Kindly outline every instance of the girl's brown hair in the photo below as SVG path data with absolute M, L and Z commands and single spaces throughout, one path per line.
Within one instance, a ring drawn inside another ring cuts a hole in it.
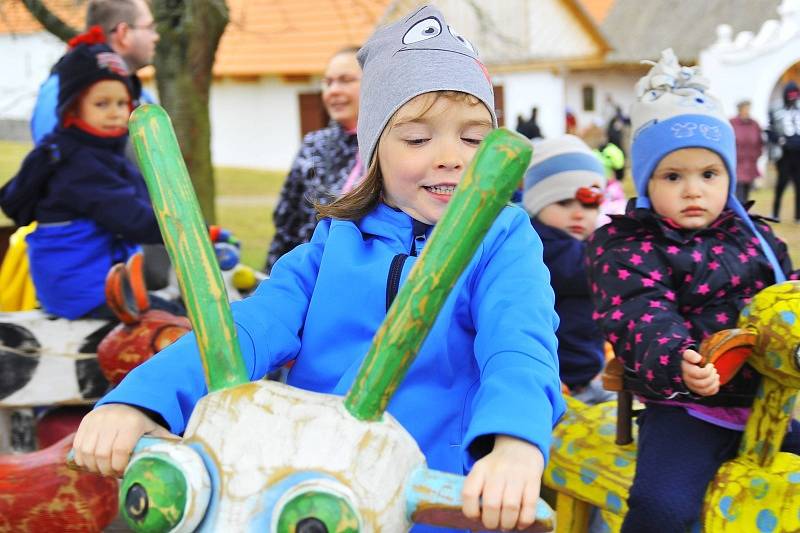
M 314 206 L 318 213 L 317 219 L 328 218 L 356 221 L 362 218 L 374 209 L 381 200 L 383 195 L 383 180 L 377 154 L 378 149 L 376 145 L 374 155 L 368 167 L 364 178 L 361 183 L 346 194 L 325 205 L 315 201 Z M 424 116 L 435 104 L 442 97 L 455 102 L 464 102 L 470 105 L 483 104 L 480 100 L 471 94 L 455 91 L 435 91 L 419 95 L 411 100 L 422 99 L 421 110 L 411 117 L 403 117 L 407 121 L 414 121 Z M 398 110 L 390 119 L 384 129 L 378 142 L 379 146 L 384 134 L 392 128 L 398 121 Z

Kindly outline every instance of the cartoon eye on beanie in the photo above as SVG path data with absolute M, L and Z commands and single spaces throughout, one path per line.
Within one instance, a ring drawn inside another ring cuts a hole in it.
M 358 118 L 358 138 L 360 155 L 367 166 L 371 162 L 381 133 L 392 115 L 404 104 L 420 94 L 439 91 L 455 91 L 473 95 L 485 105 L 491 114 L 493 125 L 497 123 L 494 108 L 493 88 L 487 71 L 480 61 L 472 44 L 447 23 L 442 12 L 432 6 L 423 6 L 408 17 L 392 24 L 378 28 L 359 51 L 358 59 L 363 71 L 361 83 L 360 110 Z

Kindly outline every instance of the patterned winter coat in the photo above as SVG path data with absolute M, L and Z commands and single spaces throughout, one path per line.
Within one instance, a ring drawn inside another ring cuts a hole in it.
M 774 274 L 753 233 L 732 211 L 726 209 L 710 227 L 698 230 L 683 230 L 648 209 L 633 209 L 631 203 L 625 216 L 612 216 L 611 223 L 598 229 L 588 241 L 587 258 L 595 315 L 608 341 L 613 344 L 615 353 L 624 360 L 627 375 L 635 379 L 636 391 L 647 398 L 691 402 L 709 405 L 750 406 L 758 383 L 757 373 L 747 365 L 715 396 L 701 398 L 690 392 L 682 381 L 681 364 L 683 351 L 690 348 L 696 349 L 704 338 L 717 331 L 735 326 L 739 312 L 757 291 L 776 282 Z M 790 273 L 791 265 L 786 246 L 760 218 L 753 216 L 756 226 L 772 247 L 786 274 Z
M 293 163 L 282 190 L 273 217 L 275 232 L 269 251 L 265 270 L 269 272 L 277 259 L 298 245 L 309 241 L 317 224 L 316 211 L 311 203 L 317 201 L 325 202 L 329 195 L 338 193 L 355 164 L 358 145 L 356 134 L 347 132 L 338 122 L 332 121 L 327 128 L 308 133 L 304 138 L 300 150 Z

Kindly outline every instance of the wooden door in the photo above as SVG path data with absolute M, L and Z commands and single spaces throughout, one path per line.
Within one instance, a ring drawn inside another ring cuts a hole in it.
M 298 94 L 300 114 L 301 138 L 311 131 L 316 131 L 328 125 L 329 118 L 321 99 L 321 92 L 314 92 L 312 93 L 302 93 Z

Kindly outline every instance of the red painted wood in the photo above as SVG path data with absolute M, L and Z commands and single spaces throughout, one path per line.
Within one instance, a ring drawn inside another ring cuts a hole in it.
M 130 324 L 121 323 L 110 332 L 99 344 L 97 354 L 99 364 L 104 375 L 109 382 L 117 385 L 127 373 L 179 338 L 191 329 L 191 325 L 188 319 L 176 316 L 162 310 L 150 310 L 140 317 L 137 322 Z
M 62 532 L 98 532 L 111 523 L 117 512 L 117 480 L 70 469 L 65 465 L 65 457 L 72 444 L 73 435 L 69 435 L 49 448 L 28 454 L 0 456 L 0 531 L 17 533 Z

